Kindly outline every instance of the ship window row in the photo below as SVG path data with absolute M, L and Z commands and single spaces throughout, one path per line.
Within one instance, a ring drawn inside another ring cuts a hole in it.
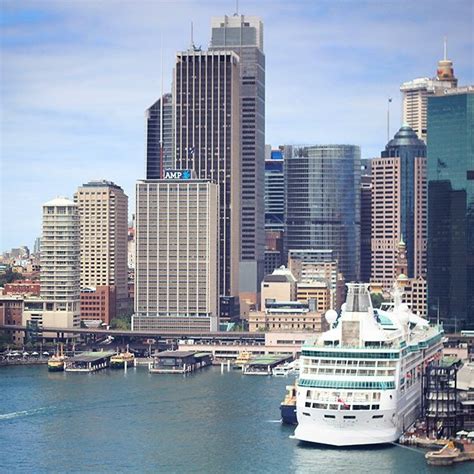
M 309 365 L 318 366 L 342 366 L 344 367 L 349 366 L 349 368 L 356 367 L 378 368 L 385 367 L 396 367 L 396 361 L 378 361 L 348 360 L 342 360 L 320 359 L 306 359 L 302 362 L 304 366 L 311 366 Z
M 380 404 L 368 405 L 358 405 L 336 404 L 331 404 L 317 403 L 305 402 L 305 407 L 310 408 L 328 410 L 358 410 L 356 411 L 365 410 L 380 410 Z
M 358 391 L 354 392 L 348 391 L 337 391 L 331 392 L 307 389 L 306 392 L 306 398 L 311 399 L 315 401 L 327 403 L 331 403 L 344 401 L 344 404 L 353 404 L 362 403 L 369 404 L 371 399 L 374 403 L 380 401 L 381 397 L 381 392 L 362 392 Z
M 361 381 L 343 381 L 321 380 L 315 380 L 301 379 L 298 384 L 303 387 L 325 388 L 329 388 L 362 389 L 381 389 L 379 390 L 394 389 L 395 387 L 395 382 L 391 381 L 383 382 Z
M 396 369 L 382 370 L 368 370 L 352 368 L 347 369 L 319 368 L 302 368 L 302 374 L 310 374 L 314 375 L 318 374 L 323 375 L 342 375 L 375 376 L 393 376 Z
M 322 351 L 310 350 L 302 349 L 302 356 L 313 357 L 327 357 L 349 359 L 399 359 L 399 352 L 371 352 L 367 353 L 359 352 L 338 352 Z

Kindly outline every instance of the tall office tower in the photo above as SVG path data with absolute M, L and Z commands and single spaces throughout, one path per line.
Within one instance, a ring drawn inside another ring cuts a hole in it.
M 265 180 L 264 185 L 265 195 L 265 231 L 277 231 L 284 232 L 284 227 L 285 194 L 284 181 L 284 162 L 282 150 L 270 150 L 266 153 L 265 166 Z
M 373 158 L 372 163 L 372 266 L 371 278 L 372 282 L 381 284 L 385 290 L 390 290 L 397 275 L 395 269 L 398 243 L 403 239 L 407 246 L 408 278 L 424 276 L 426 271 L 426 212 L 427 208 L 426 185 L 426 146 L 409 126 L 404 125 L 387 144 L 380 158 Z
M 170 93 L 166 93 L 147 109 L 146 114 L 146 179 L 161 179 L 163 170 L 169 168 L 174 168 L 173 159 L 173 113 L 172 96 Z
M 436 320 L 439 312 L 439 317 L 443 322 L 446 332 L 454 332 L 464 329 L 474 329 L 474 85 L 447 91 L 444 96 L 430 97 L 428 101 L 428 276 L 428 312 L 431 320 Z
M 48 202 L 43 205 L 43 224 L 41 242 L 41 253 L 40 296 L 44 303 L 39 303 L 38 308 L 42 310 L 41 322 L 44 326 L 61 327 L 74 327 L 80 325 L 80 230 L 78 209 L 75 203 L 65 198 L 59 197 Z
M 286 220 L 285 229 L 286 251 L 301 249 L 332 250 L 346 281 L 358 280 L 360 271 L 360 147 L 352 145 L 315 145 L 313 146 L 288 146 L 284 147 L 285 165 L 285 187 L 286 203 L 285 212 Z
M 403 99 L 403 123 L 407 124 L 414 130 L 418 137 L 426 142 L 427 134 L 427 100 L 429 96 L 442 94 L 446 90 L 457 86 L 457 80 L 454 75 L 453 62 L 446 57 L 446 46 L 445 44 L 444 59 L 439 61 L 436 77 L 432 79 L 425 77 L 406 82 L 401 85 L 400 89 Z
M 91 181 L 80 186 L 74 196 L 74 200 L 77 205 L 80 218 L 81 264 L 81 288 L 85 288 L 101 286 L 115 286 L 116 306 L 119 311 L 127 307 L 128 297 L 127 283 L 128 279 L 127 253 L 128 237 L 128 198 L 121 187 L 110 181 L 102 180 L 100 181 Z
M 41 239 L 40 237 L 35 238 L 34 247 L 33 253 L 34 255 L 39 256 L 40 253 Z
M 271 274 L 275 268 L 278 268 L 286 262 L 283 243 L 284 229 L 285 191 L 284 188 L 284 163 L 282 150 L 272 150 L 270 145 L 265 145 L 265 179 L 264 183 L 265 221 L 265 275 Z
M 218 196 L 219 186 L 206 180 L 188 179 L 148 180 L 138 181 L 136 187 L 136 248 L 135 289 L 135 311 L 131 327 L 135 330 L 173 330 L 181 332 L 214 331 L 218 329 L 218 254 L 219 220 Z
M 240 81 L 239 56 L 231 51 L 210 51 L 206 52 L 193 48 L 185 52 L 178 53 L 174 73 L 175 120 L 174 128 L 175 158 L 177 169 L 194 170 L 198 179 L 206 179 L 219 184 L 220 216 L 219 260 L 219 285 L 222 305 L 233 306 L 226 297 L 238 299 L 239 286 L 238 276 L 240 248 L 240 122 L 239 115 Z
M 361 227 L 361 237 L 360 256 L 361 262 L 360 277 L 360 281 L 365 282 L 369 282 L 371 273 L 371 249 L 372 227 L 372 190 L 371 159 L 363 159 L 361 162 L 361 185 L 360 189 L 361 211 L 360 225 Z
M 241 131 L 241 225 L 239 283 L 240 300 L 255 304 L 258 300 L 258 295 L 264 274 L 264 254 L 265 246 L 264 223 L 264 175 L 265 121 L 265 57 L 263 51 L 263 24 L 259 17 L 240 15 L 213 17 L 211 23 L 212 33 L 210 50 L 232 50 L 240 56 L 240 78 L 241 90 L 240 109 Z

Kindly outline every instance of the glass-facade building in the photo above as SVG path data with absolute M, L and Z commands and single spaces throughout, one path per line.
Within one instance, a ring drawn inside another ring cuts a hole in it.
M 428 310 L 430 319 L 435 321 L 439 317 L 443 323 L 446 332 L 454 332 L 463 329 L 474 329 L 474 86 L 447 91 L 443 96 L 429 97 L 428 102 Z
M 302 249 L 333 250 L 346 281 L 358 280 L 360 271 L 360 147 L 352 145 L 326 145 L 306 146 L 292 145 L 284 147 L 285 165 L 285 229 L 286 251 Z
M 172 100 L 172 95 L 168 93 L 156 101 L 146 112 L 146 179 L 158 179 L 162 178 L 163 169 L 174 168 L 173 161 L 173 123 Z
M 285 188 L 284 177 L 284 165 L 283 152 L 280 150 L 271 150 L 265 161 L 265 231 L 284 231 Z

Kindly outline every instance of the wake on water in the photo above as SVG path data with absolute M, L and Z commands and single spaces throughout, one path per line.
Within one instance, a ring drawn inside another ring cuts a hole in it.
M 49 408 L 45 407 L 40 408 L 28 410 L 25 410 L 9 413 L 4 414 L 0 414 L 0 421 L 3 420 L 7 420 L 16 418 L 21 417 L 31 416 L 45 411 Z

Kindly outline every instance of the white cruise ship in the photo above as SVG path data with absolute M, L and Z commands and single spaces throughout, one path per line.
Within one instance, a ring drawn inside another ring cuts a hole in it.
M 348 285 L 347 299 L 338 318 L 336 312 L 331 310 L 325 314 L 331 328 L 315 340 L 306 342 L 302 348 L 296 400 L 298 425 L 293 438 L 304 441 L 339 446 L 369 445 L 396 441 L 420 414 L 422 395 L 422 374 L 425 366 L 432 360 L 440 357 L 442 348 L 442 329 L 411 313 L 407 305 L 401 303 L 401 290 L 394 288 L 394 307 L 389 313 L 373 309 L 367 284 L 352 283 Z

